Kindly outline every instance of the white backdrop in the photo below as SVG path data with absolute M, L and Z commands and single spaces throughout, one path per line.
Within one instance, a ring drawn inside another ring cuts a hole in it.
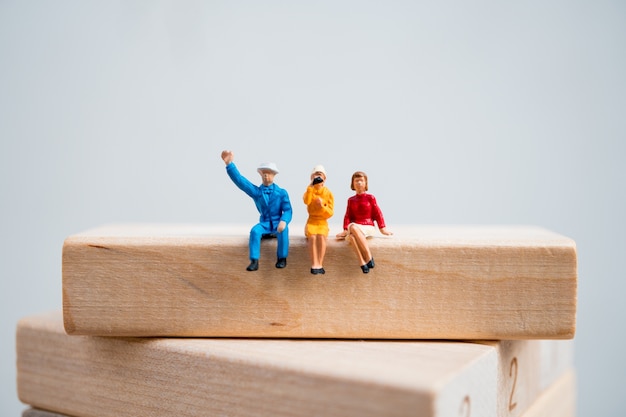
M 252 202 L 227 179 L 219 151 L 232 148 L 241 171 L 253 180 L 258 162 L 272 160 L 281 170 L 275 181 L 291 193 L 296 223 L 305 221 L 305 207 L 299 203 L 313 165 L 325 164 L 338 209 L 333 224 L 341 221 L 351 173 L 362 169 L 370 175 L 370 191 L 377 196 L 391 231 L 396 224 L 471 223 L 537 224 L 577 240 L 579 254 L 579 302 L 576 347 L 580 416 L 616 416 L 624 414 L 623 379 L 626 369 L 623 358 L 626 279 L 620 266 L 626 251 L 624 147 L 626 126 L 626 6 L 622 1 L 554 2 L 537 1 L 515 2 L 323 1 L 319 2 L 253 1 L 0 1 L 0 155 L 1 293 L 0 415 L 17 417 L 24 407 L 16 398 L 14 330 L 19 317 L 61 307 L 61 247 L 66 236 L 108 222 L 254 223 L 257 215 Z

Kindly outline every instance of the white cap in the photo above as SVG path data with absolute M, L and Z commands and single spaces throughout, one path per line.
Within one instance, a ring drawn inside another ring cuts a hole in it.
M 316 165 L 313 169 L 311 175 L 317 172 L 322 173 L 325 180 L 326 178 L 326 173 L 325 168 L 321 165 Z
M 271 162 L 262 162 L 257 169 L 257 170 L 260 174 L 262 170 L 269 170 L 273 172 L 274 174 L 278 174 L 279 172 L 275 163 Z

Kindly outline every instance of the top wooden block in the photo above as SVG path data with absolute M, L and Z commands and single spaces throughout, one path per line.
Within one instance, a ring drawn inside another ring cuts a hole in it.
M 346 241 L 329 236 L 324 275 L 311 275 L 306 242 L 299 226 L 290 225 L 290 252 L 286 269 L 275 269 L 276 240 L 263 241 L 259 271 L 248 273 L 248 225 L 180 225 L 136 224 L 106 226 L 68 237 L 63 246 L 63 304 L 65 329 L 70 334 L 113 336 L 184 336 L 425 339 L 568 339 L 575 334 L 577 271 L 576 247 L 573 240 L 541 228 L 522 226 L 395 226 L 391 237 L 374 237 L 369 242 L 377 266 L 368 274 L 362 274 L 352 249 Z

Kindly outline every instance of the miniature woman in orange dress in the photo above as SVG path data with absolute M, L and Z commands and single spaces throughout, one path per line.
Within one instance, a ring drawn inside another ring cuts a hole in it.
M 320 165 L 313 168 L 311 175 L 311 182 L 303 196 L 303 200 L 309 215 L 305 228 L 305 236 L 307 237 L 309 252 L 311 259 L 311 274 L 324 274 L 323 262 L 326 250 L 326 240 L 329 232 L 328 219 L 334 214 L 334 197 L 330 190 L 325 186 L 326 174 L 324 167 Z
M 351 189 L 357 193 L 348 199 L 348 203 L 343 225 L 343 232 L 337 234 L 337 238 L 344 238 L 352 243 L 359 260 L 361 268 L 363 273 L 368 273 L 370 269 L 376 267 L 367 242 L 367 238 L 373 236 L 376 230 L 375 221 L 382 235 L 392 235 L 392 233 L 386 229 L 385 220 L 374 196 L 367 193 L 368 189 L 368 181 L 367 176 L 364 172 L 358 171 L 352 175 L 351 184 Z

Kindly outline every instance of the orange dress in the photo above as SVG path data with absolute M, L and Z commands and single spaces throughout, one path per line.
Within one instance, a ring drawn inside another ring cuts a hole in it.
M 304 203 L 307 207 L 307 211 L 309 215 L 305 228 L 305 236 L 314 235 L 316 234 L 321 235 L 328 236 L 329 231 L 328 220 L 334 214 L 334 198 L 332 193 L 328 188 L 324 186 L 318 189 L 312 186 L 308 186 L 306 191 L 303 196 Z M 319 198 L 321 201 L 321 206 L 316 203 Z

